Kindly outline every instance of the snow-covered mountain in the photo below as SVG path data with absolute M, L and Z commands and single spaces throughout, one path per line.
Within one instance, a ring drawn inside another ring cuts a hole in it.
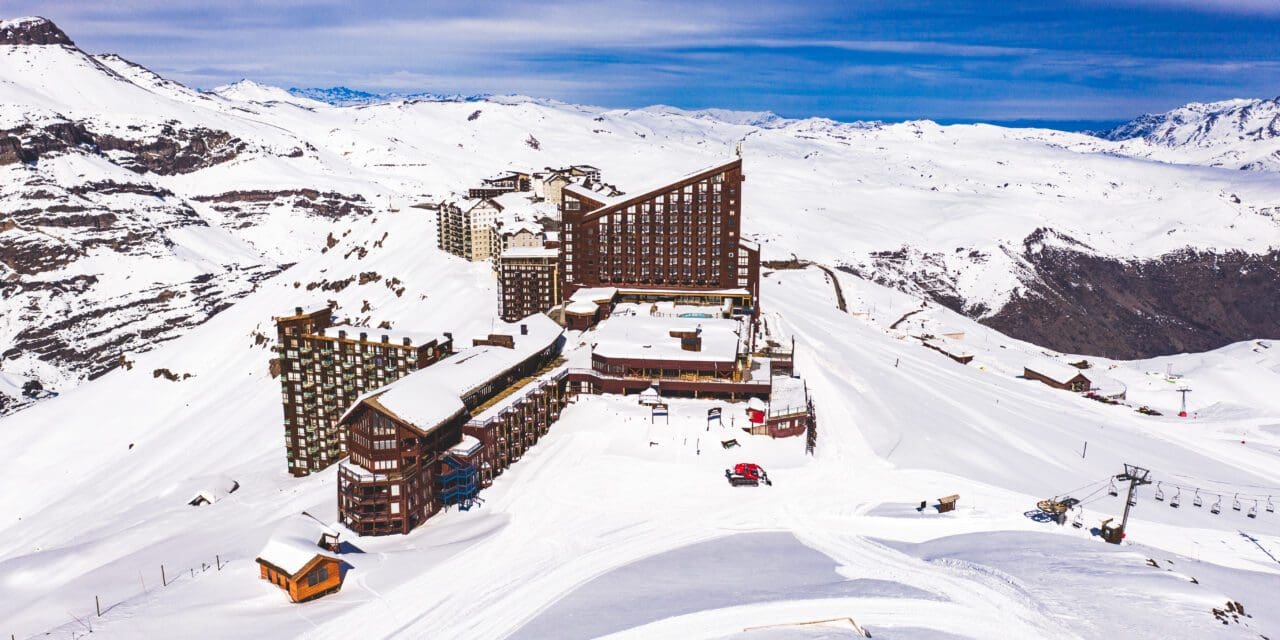
M 471 102 L 483 100 L 492 97 L 486 94 L 480 95 L 445 94 L 425 92 L 397 93 L 399 92 L 375 93 L 338 86 L 327 88 L 290 88 L 286 91 L 294 96 L 325 103 L 334 106 L 356 106 L 398 101 L 438 101 Z
M 189 90 L 117 55 L 88 56 L 49 21 L 6 21 L 0 51 L 0 259 L 5 295 L 0 346 L 5 373 L 39 380 L 55 391 L 97 374 L 207 318 L 282 268 L 323 247 L 331 224 L 439 198 L 498 170 L 587 162 L 601 167 L 621 188 L 716 163 L 742 142 L 751 183 L 745 230 L 762 244 L 766 261 L 798 256 L 845 267 L 851 272 L 937 300 L 1020 337 L 1059 349 L 1128 357 L 1203 349 L 1274 332 L 1277 240 L 1280 193 L 1272 174 L 1131 159 L 1135 143 L 1053 131 L 915 122 L 892 124 L 782 119 L 773 114 L 671 108 L 607 109 L 515 96 L 442 100 L 377 98 L 347 108 L 248 80 L 206 92 Z M 1205 306 L 1200 299 L 1211 293 L 1232 303 Z M 1260 147 L 1271 140 L 1237 141 Z
M 1148 114 L 1108 131 L 1097 133 L 1098 137 L 1121 143 L 1116 149 L 1121 153 L 1171 162 L 1186 162 L 1255 171 L 1280 171 L 1280 97 L 1269 99 L 1237 99 L 1206 103 L 1191 103 L 1161 114 Z
M 139 639 L 159 637 L 438 638 L 707 638 L 852 637 L 850 629 L 761 627 L 852 617 L 882 638 L 1278 637 L 1280 616 L 1267 598 L 1280 590 L 1280 521 L 1265 506 L 1280 499 L 1280 349 L 1275 338 L 1277 175 L 1125 156 L 1123 143 L 1060 132 L 924 122 L 855 124 L 661 108 L 614 110 L 511 97 L 469 102 L 398 100 L 340 108 L 244 83 L 202 94 L 115 56 L 88 56 L 46 20 L 0 22 L 0 360 L 0 408 L 28 407 L 0 419 L 8 455 L 0 482 L 0 635 Z M 782 263 L 765 269 L 762 312 L 779 337 L 793 337 L 820 424 L 815 457 L 796 439 L 749 438 L 728 424 L 711 433 L 705 399 L 672 399 L 669 425 L 652 425 L 644 408 L 625 398 L 588 397 L 570 406 L 544 439 L 484 492 L 481 508 L 440 514 L 408 536 L 354 539 L 340 594 L 297 606 L 260 578 L 254 559 L 277 524 L 304 511 L 328 522 L 336 517 L 335 470 L 292 479 L 284 465 L 279 384 L 270 374 L 272 315 L 328 302 L 351 324 L 483 336 L 496 316 L 491 270 L 436 251 L 433 215 L 417 207 L 505 168 L 592 163 L 625 189 L 718 162 L 742 143 L 746 170 L 744 230 L 773 262 L 797 257 L 841 268 L 829 272 Z M 1093 376 L 1126 389 L 1131 407 L 1105 404 L 1018 378 L 1028 361 L 1183 350 L 1209 343 L 1219 349 L 1134 361 L 1090 357 Z M 1160 484 L 1141 488 L 1125 545 L 1103 545 L 1089 530 L 1126 507 L 1108 487 L 1126 462 L 1147 466 Z M 1084 499 L 1081 528 L 1037 521 L 1036 500 L 1069 494 Z M 749 459 L 768 467 L 773 487 L 730 488 L 723 467 Z M 965 367 L 919 344 L 921 335 L 953 335 L 975 359 Z M 240 490 L 209 506 L 188 506 L 193 496 L 232 479 Z M 23 391 L 34 376 L 62 394 L 31 404 Z M 959 509 L 944 515 L 915 505 L 959 493 Z M 1175 418 L 1182 387 L 1191 388 L 1188 419 Z

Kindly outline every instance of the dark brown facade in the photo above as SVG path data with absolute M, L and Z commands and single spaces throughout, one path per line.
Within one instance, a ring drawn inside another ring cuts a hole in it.
M 462 430 L 482 443 L 480 449 L 470 457 L 480 473 L 481 484 L 486 487 L 511 464 L 517 461 L 548 432 L 551 424 L 558 420 L 564 405 L 568 368 L 558 359 L 549 363 L 533 375 L 510 386 L 507 392 L 493 399 L 485 406 L 478 407 Z
M 346 432 L 338 426 L 339 417 L 364 392 L 385 385 L 441 359 L 453 351 L 450 334 L 418 344 L 409 338 L 392 339 L 388 333 L 370 334 L 374 330 L 346 329 L 332 326 L 332 314 L 329 308 L 305 312 L 299 307 L 292 316 L 275 317 L 288 467 L 291 474 L 301 477 L 323 469 L 346 456 Z
M 353 410 L 345 422 L 350 430 L 349 446 L 351 463 L 339 466 L 338 497 L 340 517 L 343 523 L 360 535 L 377 535 L 409 532 L 443 507 L 434 492 L 434 480 L 442 454 L 460 440 L 466 413 L 460 411 L 447 421 L 425 432 L 381 410 L 376 402 L 369 402 Z
M 518 248 L 505 251 L 497 260 L 499 316 L 505 321 L 513 322 L 533 314 L 543 313 L 560 303 L 560 276 L 558 251 L 554 249 L 539 249 Z
M 1048 386 L 1059 389 L 1078 392 L 1087 392 L 1091 390 L 1092 384 L 1090 380 L 1081 373 L 1077 373 L 1073 376 L 1064 380 L 1058 380 L 1051 376 L 1039 372 L 1029 368 L 1024 367 L 1024 372 L 1023 377 L 1029 379 L 1037 380 Z
M 340 420 L 349 431 L 350 459 L 342 462 L 338 473 L 339 520 L 360 535 L 406 534 L 444 507 L 437 480 L 451 471 L 449 460 L 475 466 L 483 487 L 521 456 L 559 416 L 563 401 L 566 367 L 558 356 L 563 340 L 557 335 L 555 340 L 514 365 L 507 363 L 485 377 L 468 380 L 456 401 L 462 401 L 458 409 L 435 424 L 413 424 L 382 403 L 384 392 L 368 394 Z M 449 371 L 434 368 L 415 374 L 431 378 L 406 379 L 401 384 L 421 384 L 436 390 L 450 387 Z M 473 349 L 483 347 L 501 349 L 517 348 L 520 335 L 491 335 L 473 342 Z M 479 441 L 480 445 L 460 452 L 464 434 Z M 446 362 L 470 360 L 476 353 L 465 349 Z M 554 327 L 544 316 L 541 320 Z
M 614 287 L 632 289 L 712 291 L 744 290 L 750 295 L 753 308 L 758 300 L 759 258 L 757 249 L 744 245 L 740 236 L 743 175 L 740 158 L 683 179 L 624 199 L 608 199 L 571 185 L 564 190 L 561 264 L 566 298 L 582 287 Z

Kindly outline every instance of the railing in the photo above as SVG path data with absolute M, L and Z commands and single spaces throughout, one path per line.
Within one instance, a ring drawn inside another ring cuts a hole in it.
M 704 384 L 737 385 L 767 385 L 767 381 L 760 381 L 756 382 L 749 379 L 735 380 L 729 379 L 697 377 L 690 378 L 684 377 L 673 378 L 660 376 L 637 376 L 605 374 L 593 369 L 574 368 L 567 371 L 571 375 L 579 375 L 590 376 L 600 379 L 627 380 L 656 381 L 660 383 L 664 381 L 675 382 L 694 382 Z
M 789 405 L 776 410 L 771 405 L 767 414 L 767 418 L 783 417 L 795 415 L 802 415 L 809 412 L 809 407 L 806 403 L 805 405 Z

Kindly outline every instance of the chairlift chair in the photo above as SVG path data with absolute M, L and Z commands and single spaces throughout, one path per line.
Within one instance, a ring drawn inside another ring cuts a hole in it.
M 1078 529 L 1082 528 L 1084 524 L 1083 513 L 1082 509 L 1076 512 L 1076 514 L 1072 522 L 1072 527 Z
M 1268 513 L 1275 513 L 1275 508 L 1270 496 L 1268 496 L 1267 503 L 1265 509 Z
M 1175 495 L 1170 499 L 1169 506 L 1173 508 L 1178 508 L 1180 504 L 1180 487 L 1175 493 Z
M 1113 497 L 1118 496 L 1118 490 L 1116 486 L 1113 477 L 1109 482 L 1108 494 Z
M 1241 504 L 1238 498 L 1238 492 L 1233 498 L 1232 510 L 1237 511 L 1241 511 Z
M 1155 492 L 1154 497 L 1156 501 L 1164 501 L 1164 494 L 1161 487 L 1162 483 L 1157 481 L 1157 487 Z
M 1247 518 L 1257 518 L 1257 500 L 1255 500 L 1255 504 L 1250 508 L 1247 514 Z
M 1216 500 L 1214 504 L 1211 506 L 1210 511 L 1213 514 L 1219 514 L 1221 510 L 1221 496 L 1219 495 Z
M 1196 507 L 1202 507 L 1203 503 L 1203 500 L 1199 494 L 1198 488 L 1197 490 L 1196 488 L 1195 493 L 1193 500 L 1193 505 Z

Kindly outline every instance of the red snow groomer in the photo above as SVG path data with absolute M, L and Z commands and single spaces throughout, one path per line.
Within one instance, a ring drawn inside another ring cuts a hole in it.
M 729 482 L 733 486 L 757 486 L 762 483 L 772 486 L 767 474 L 763 468 L 756 464 L 752 463 L 738 463 L 731 469 L 725 469 L 725 475 Z

